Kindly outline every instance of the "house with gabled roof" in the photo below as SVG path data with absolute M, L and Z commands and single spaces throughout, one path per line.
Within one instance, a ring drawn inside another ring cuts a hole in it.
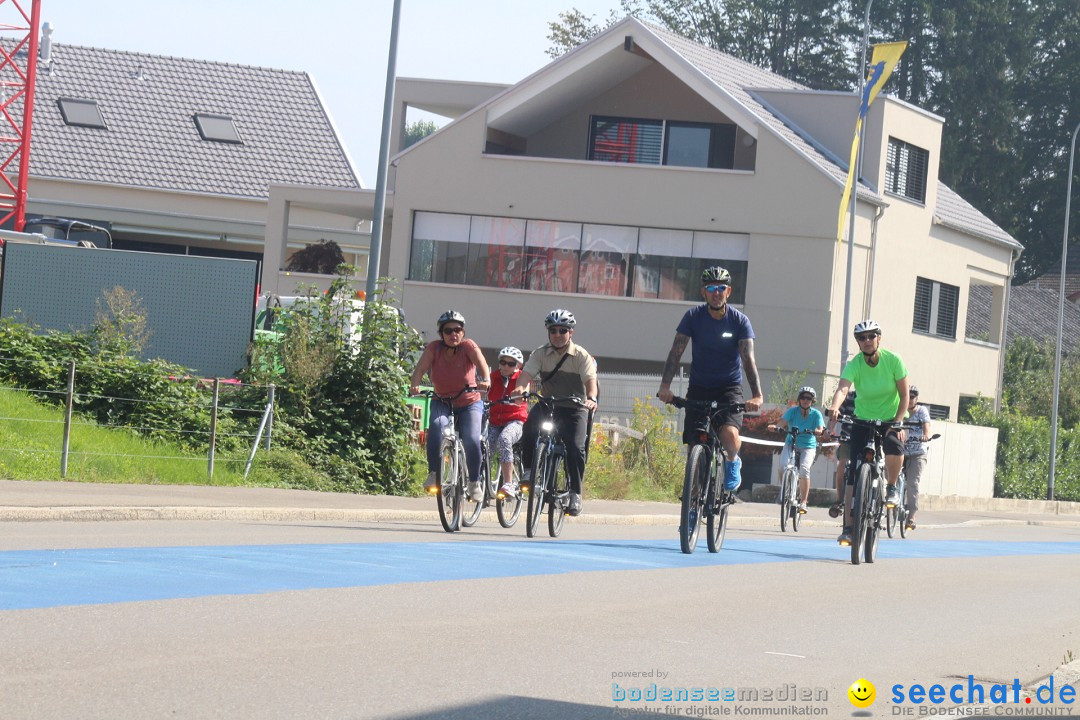
M 854 93 L 816 91 L 637 19 L 628 17 L 520 82 L 500 90 L 393 159 L 394 209 L 381 272 L 402 279 L 405 314 L 417 327 L 449 307 L 465 313 L 471 336 L 491 354 L 507 344 L 530 349 L 545 341 L 542 319 L 552 307 L 570 308 L 579 320 L 576 338 L 597 357 L 603 372 L 660 373 L 681 314 L 699 300 L 698 277 L 703 266 L 722 264 L 735 276 L 733 302 L 750 316 L 757 336 L 756 356 L 766 390 L 777 372 L 807 371 L 809 383 L 830 392 L 840 371 L 848 248 L 835 239 L 839 203 L 857 110 Z M 884 327 L 885 345 L 903 355 L 925 401 L 953 417 L 962 397 L 998 395 L 1007 286 L 1021 245 L 937 179 L 943 118 L 883 95 L 868 115 L 854 233 L 851 322 L 871 316 Z M 972 338 L 965 326 L 970 291 L 976 286 L 990 288 L 984 327 Z
M 81 219 L 111 231 L 113 248 L 262 259 L 270 185 L 290 182 L 310 187 L 360 189 L 363 184 L 313 80 L 308 73 L 56 43 L 45 26 L 38 60 L 29 167 L 28 222 L 42 216 Z M 327 238 L 338 242 L 352 261 L 365 262 L 370 233 L 352 212 L 300 209 L 292 214 L 288 231 L 290 248 Z M 21 100 L 9 110 L 22 115 Z M 14 41 L 0 39 L 10 50 Z

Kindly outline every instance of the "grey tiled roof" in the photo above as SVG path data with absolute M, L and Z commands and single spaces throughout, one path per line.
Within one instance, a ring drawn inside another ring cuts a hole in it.
M 821 151 L 810 135 L 787 119 L 776 114 L 755 94 L 754 90 L 796 89 L 809 90 L 807 87 L 730 55 L 694 42 L 655 24 L 642 22 L 644 26 L 660 40 L 698 69 L 827 174 L 842 184 L 846 181 L 848 166 L 846 159 L 836 157 Z M 934 211 L 935 218 L 944 225 L 977 236 L 1008 244 L 1020 248 L 1020 244 L 1007 233 L 941 182 L 938 182 L 938 201 Z M 882 199 L 872 188 L 860 182 L 857 190 L 860 197 Z
M 1037 287 L 1031 284 L 1011 287 L 1006 343 L 1018 337 L 1029 337 L 1042 341 L 1056 338 L 1060 297 L 1058 292 Z M 992 291 L 991 287 L 974 285 L 970 289 L 967 319 L 967 335 L 975 337 L 988 336 Z M 1063 347 L 1068 351 L 1080 350 L 1080 306 L 1066 301 L 1063 322 Z
M 51 69 L 38 65 L 30 164 L 30 176 L 174 191 L 266 198 L 271 182 L 354 188 L 360 187 L 360 181 L 307 73 L 53 43 Z M 67 126 L 56 103 L 60 97 L 97 100 L 108 129 Z M 244 144 L 239 145 L 202 140 L 192 118 L 196 112 L 231 115 Z M 3 39 L 5 47 L 12 47 L 10 39 Z
M 1074 243 L 1069 249 L 1066 268 L 1065 283 L 1067 297 L 1075 298 L 1080 291 L 1080 244 Z M 1058 292 L 1061 280 L 1061 264 L 1059 260 L 1042 275 L 1030 281 L 1030 285 Z

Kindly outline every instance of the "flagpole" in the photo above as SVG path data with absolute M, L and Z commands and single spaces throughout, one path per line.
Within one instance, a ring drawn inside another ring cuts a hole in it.
M 858 181 L 861 174 L 863 133 L 863 123 L 859 124 L 854 176 L 850 196 L 850 212 L 844 309 L 842 335 L 841 364 L 841 372 L 848 359 L 848 347 L 851 324 L 850 315 L 854 242 Z M 865 10 L 861 62 L 858 69 L 859 85 L 857 102 L 861 103 L 865 91 L 866 75 L 866 58 L 869 41 L 869 33 L 870 11 L 873 0 L 868 0 Z
M 1054 371 L 1051 425 L 1050 452 L 1047 500 L 1054 500 L 1057 432 L 1058 425 L 1061 358 L 1063 347 L 1063 323 L 1065 299 L 1066 295 L 1065 288 L 1072 182 L 1077 136 L 1080 131 L 1079 123 L 1073 133 L 1070 147 L 1064 229 L 1062 245 L 1061 268 L 1059 294 L 1059 304 Z

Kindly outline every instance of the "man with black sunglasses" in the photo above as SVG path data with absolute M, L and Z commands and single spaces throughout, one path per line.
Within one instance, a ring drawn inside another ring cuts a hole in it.
M 686 399 L 698 401 L 715 401 L 729 405 L 743 402 L 742 382 L 744 372 L 753 397 L 746 402 L 746 410 L 753 412 L 764 402 L 754 352 L 754 334 L 750 321 L 745 314 L 727 304 L 731 289 L 731 275 L 724 267 L 715 266 L 704 269 L 701 278 L 701 294 L 706 303 L 687 311 L 680 322 L 665 366 L 657 395 L 661 401 L 669 404 L 674 396 L 670 387 L 681 358 L 691 339 L 694 344 Z M 740 432 L 743 416 L 741 412 L 721 412 L 719 436 L 729 460 L 726 466 L 725 489 L 735 493 L 741 484 Z M 686 407 L 683 441 L 689 445 L 696 443 L 705 426 L 705 412 Z
M 568 404 L 554 408 L 556 425 L 567 451 L 566 466 L 571 495 L 567 513 L 572 516 L 580 515 L 582 505 L 582 480 L 585 467 L 590 415 L 597 407 L 598 384 L 595 359 L 582 347 L 573 342 L 576 319 L 571 311 L 556 308 L 544 318 L 549 342 L 533 351 L 521 372 L 515 394 L 521 393 L 530 383 L 539 385 L 537 392 L 548 397 L 584 397 L 584 405 Z M 524 474 L 521 485 L 522 491 L 531 490 L 532 466 L 539 425 L 543 417 L 542 406 L 536 405 L 532 409 L 524 426 L 521 445 Z

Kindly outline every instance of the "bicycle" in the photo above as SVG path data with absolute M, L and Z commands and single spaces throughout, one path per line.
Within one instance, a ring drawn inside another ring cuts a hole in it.
M 778 500 L 780 504 L 780 520 L 782 532 L 786 532 L 789 517 L 794 532 L 798 532 L 801 522 L 802 514 L 799 510 L 798 489 L 798 470 L 800 466 L 803 450 L 795 446 L 798 435 L 815 434 L 812 430 L 802 430 L 789 426 L 786 434 L 790 436 L 793 451 L 789 455 L 788 461 L 783 471 Z
M 902 466 L 897 485 L 898 502 L 895 506 L 886 509 L 886 522 L 888 538 L 893 538 L 896 528 L 899 527 L 900 538 L 905 538 L 908 530 L 907 525 L 908 518 L 910 514 L 906 505 L 906 472 Z M 935 434 L 922 442 L 927 443 L 939 438 L 941 434 Z M 910 423 L 904 423 L 909 428 L 917 426 Z
M 462 524 L 463 502 L 467 498 L 466 485 L 468 481 L 464 445 L 456 430 L 452 402 L 463 394 L 478 391 L 478 387 L 465 387 L 454 395 L 439 395 L 431 390 L 422 392 L 418 395 L 436 399 L 451 407 L 446 428 L 443 431 L 439 453 L 437 504 L 441 523 L 446 532 L 457 532 Z M 464 523 L 467 528 L 476 522 L 483 507 L 483 502 L 475 503 Z
M 840 421 L 845 424 L 869 427 L 872 431 L 865 447 L 853 453 L 848 468 L 848 484 L 853 487 L 853 494 L 851 516 L 852 521 L 851 564 L 858 565 L 863 559 L 867 563 L 875 563 L 879 536 L 885 509 L 885 487 L 886 471 L 882 440 L 887 431 L 902 426 L 887 421 L 865 420 L 848 416 L 841 416 Z
M 548 511 L 548 529 L 550 537 L 558 537 L 561 532 L 569 503 L 570 489 L 566 463 L 566 448 L 555 427 L 554 411 L 556 403 L 570 401 L 584 407 L 584 402 L 576 396 L 557 397 L 528 393 L 527 397 L 535 398 L 548 414 L 541 422 L 532 467 L 532 488 L 529 494 L 526 516 L 526 533 L 529 538 L 535 537 L 539 524 L 539 518 L 546 504 Z
M 520 492 L 512 496 L 501 497 L 498 492 L 500 485 L 500 466 L 497 459 L 491 455 L 488 439 L 490 401 L 485 401 L 485 410 L 481 433 L 481 464 L 485 494 L 483 506 L 487 508 L 494 500 L 499 523 L 504 528 L 510 528 L 515 525 L 521 512 L 522 496 Z M 519 445 L 515 444 L 513 448 L 513 476 L 512 481 L 515 486 L 520 484 L 522 470 Z M 514 400 L 504 398 L 496 402 L 507 404 L 514 402 Z
M 729 508 L 736 502 L 734 493 L 723 488 L 720 478 L 727 461 L 714 419 L 719 411 L 741 412 L 746 408 L 744 403 L 722 404 L 716 401 L 695 401 L 675 396 L 670 403 L 679 408 L 691 408 L 705 411 L 705 429 L 699 434 L 699 442 L 689 446 L 681 502 L 680 525 L 679 529 L 681 550 L 687 554 L 693 553 L 697 545 L 701 522 L 704 520 L 707 526 L 707 540 L 709 552 L 716 553 L 722 548 L 726 532 Z

